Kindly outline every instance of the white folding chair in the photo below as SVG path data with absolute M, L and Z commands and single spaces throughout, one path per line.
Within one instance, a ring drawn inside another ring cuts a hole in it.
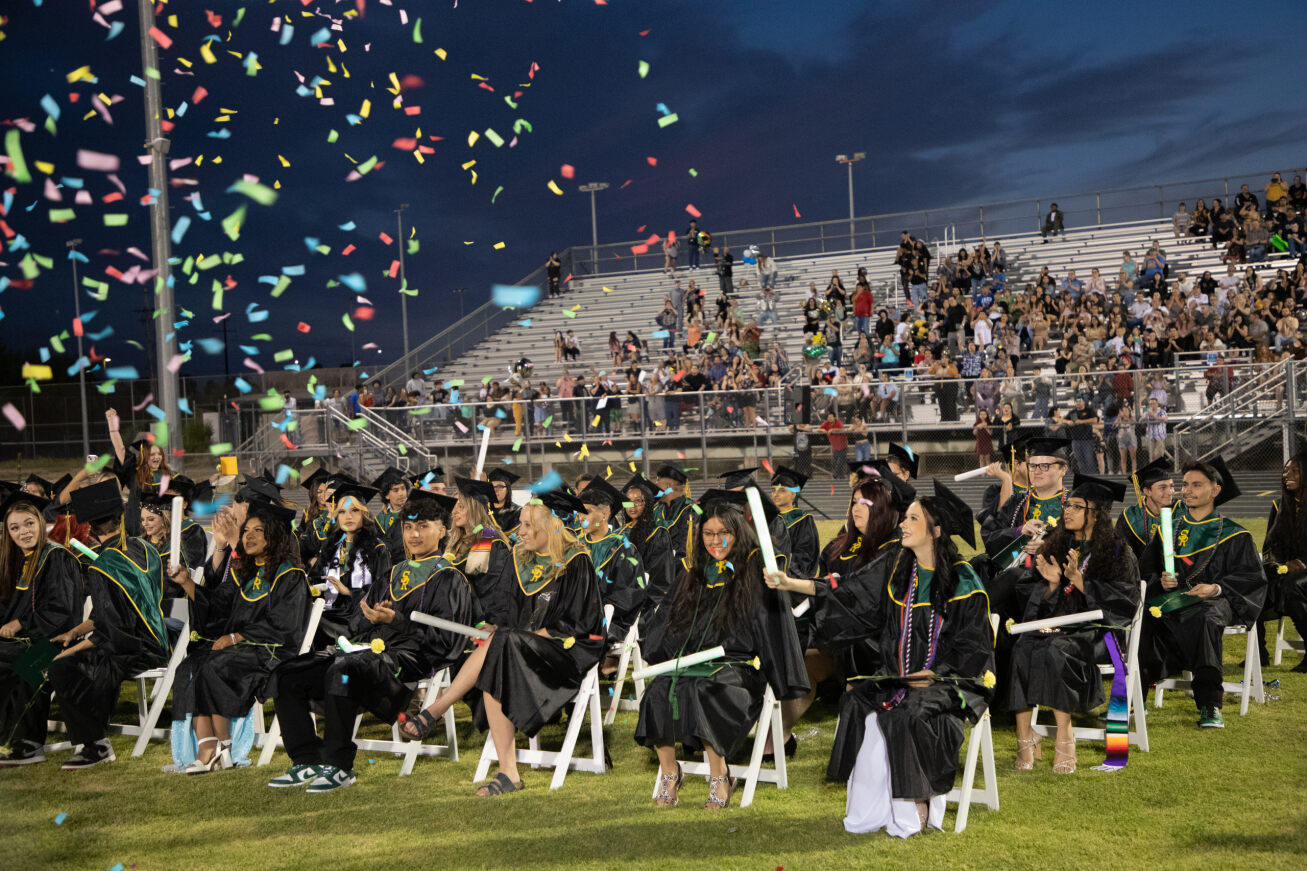
M 554 772 L 549 789 L 553 790 L 561 786 L 569 770 L 604 774 L 608 768 L 605 759 L 601 708 L 599 696 L 599 674 L 597 663 L 586 675 L 574 699 L 562 748 L 556 752 L 539 750 L 538 736 L 529 739 L 528 750 L 515 749 L 516 762 L 536 768 L 554 767 Z M 488 734 L 473 780 L 479 782 L 486 778 L 491 762 L 499 760 L 492 739 Z M 587 712 L 590 720 L 591 755 L 587 757 L 574 757 L 574 751 Z
M 168 740 L 171 728 L 158 728 L 158 721 L 171 691 L 178 666 L 185 657 L 190 640 L 189 601 L 183 597 L 171 600 L 170 617 L 181 620 L 183 624 L 166 665 L 142 671 L 131 677 L 137 687 L 138 724 L 109 724 L 108 731 L 112 733 L 138 736 L 131 755 L 135 757 L 142 756 L 151 739 Z
M 999 810 L 999 803 L 992 737 L 991 713 L 987 710 L 970 730 L 967 745 L 967 752 L 961 785 L 945 795 L 945 802 L 958 804 L 954 832 L 961 833 L 966 829 L 972 802 L 981 802 L 991 811 Z M 975 787 L 976 764 L 978 755 L 983 763 L 983 785 L 978 791 Z
M 1300 637 L 1296 639 L 1286 638 L 1286 625 L 1289 619 L 1281 615 L 1278 621 L 1278 627 L 1273 656 L 1273 664 L 1277 666 L 1281 665 L 1283 652 L 1287 650 L 1295 650 L 1301 652 L 1307 651 L 1304 645 L 1304 641 L 1301 636 L 1303 628 L 1297 627 Z
M 612 699 L 603 720 L 604 725 L 613 725 L 618 710 L 638 710 L 645 688 L 645 681 L 642 677 L 638 679 L 633 675 L 645 667 L 639 643 L 638 621 L 631 626 L 621 645 L 621 651 L 614 682 Z M 632 701 L 623 697 L 624 687 L 628 665 L 632 672 L 632 680 L 635 691 L 635 697 Z
M 411 774 L 418 756 L 446 757 L 456 762 L 459 758 L 455 719 L 452 707 L 444 713 L 446 744 L 440 745 L 409 740 L 402 735 L 397 723 L 391 724 L 391 739 L 358 739 L 357 733 L 363 718 L 362 712 L 356 718 L 354 728 L 354 742 L 359 749 L 374 752 L 391 753 L 403 758 L 399 776 L 406 776 Z M 423 709 L 434 702 L 441 690 L 449 686 L 451 681 L 450 669 L 446 668 L 436 673 L 433 677 L 419 682 L 416 688 L 424 690 L 422 702 Z
M 257 763 L 258 767 L 267 765 L 276 749 L 281 745 L 280 726 L 275 713 L 271 723 L 266 732 L 263 728 L 263 707 L 256 701 L 250 712 L 255 713 L 254 722 L 256 734 L 263 734 L 261 751 Z M 299 651 L 301 655 L 310 651 L 325 605 L 325 600 L 319 596 L 313 600 L 308 618 L 305 632 Z
M 781 745 L 783 733 L 780 704 L 776 701 L 772 688 L 768 685 L 764 694 L 762 707 L 754 732 L 754 740 L 748 765 L 728 764 L 728 775 L 744 783 L 739 807 L 751 806 L 759 782 L 774 783 L 780 791 L 788 788 L 787 759 Z M 684 775 L 709 777 L 711 773 L 705 752 L 703 761 L 685 761 L 680 764 Z M 769 735 L 773 736 L 774 762 L 772 766 L 764 767 L 762 763 L 766 744 Z M 658 787 L 656 776 L 653 796 L 657 797 Z
M 1231 625 L 1224 628 L 1224 635 L 1246 635 L 1244 671 L 1242 682 L 1222 681 L 1223 693 L 1240 695 L 1240 716 L 1247 714 L 1250 698 L 1255 699 L 1260 705 L 1266 702 L 1256 630 L 1245 625 Z M 1183 690 L 1192 695 L 1191 688 L 1192 673 L 1186 669 L 1180 678 L 1160 680 L 1155 687 L 1154 706 L 1160 708 L 1163 702 L 1163 691 L 1168 689 Z
M 1127 672 L 1127 697 L 1129 724 L 1128 741 L 1147 753 L 1149 748 L 1146 720 L 1146 703 L 1145 692 L 1138 672 L 1137 661 L 1140 635 L 1146 606 L 1144 600 L 1146 585 L 1141 581 L 1139 603 L 1130 624 L 1124 662 Z M 1074 727 L 1073 731 L 1076 741 L 1106 741 L 1106 728 Z M 1032 728 L 1040 735 L 1047 737 L 1055 736 L 1056 726 L 1038 724 L 1039 710 L 1037 706 L 1032 716 Z M 1114 667 L 1109 664 L 1099 664 L 1100 675 L 1107 676 L 1114 675 Z

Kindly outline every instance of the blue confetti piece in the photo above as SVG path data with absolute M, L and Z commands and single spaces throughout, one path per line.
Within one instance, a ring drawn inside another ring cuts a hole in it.
M 330 30 L 326 27 L 322 27 L 310 37 L 310 46 L 316 46 L 330 41 Z
M 305 275 L 306 270 L 304 265 L 300 264 L 301 265 L 288 266 L 282 267 L 282 272 L 284 275 L 293 277 Z
M 47 93 L 41 98 L 40 103 L 42 108 L 53 120 L 58 121 L 61 113 L 61 109 L 58 103 L 51 95 Z
M 210 131 L 206 133 L 206 136 L 217 139 L 229 139 L 232 134 L 230 129 L 226 128 L 215 131 Z
M 376 760 L 372 758 L 368 758 L 368 764 L 372 765 L 376 764 Z
M 225 346 L 222 341 L 214 338 L 201 338 L 197 340 L 202 350 L 211 355 L 215 355 L 222 352 Z
M 54 819 L 55 825 L 62 825 L 67 817 L 67 813 L 60 812 Z
M 124 366 L 120 367 L 113 367 L 106 370 L 106 377 L 121 380 L 129 380 L 138 378 L 139 374 L 136 368 L 132 366 Z
M 122 33 L 125 28 L 125 23 L 121 21 L 112 21 L 106 41 L 112 40 Z
M 283 23 L 279 40 L 279 44 L 283 46 L 287 45 L 293 37 L 294 27 L 291 25 Z
M 495 305 L 516 308 L 528 308 L 536 304 L 540 297 L 540 286 L 519 286 L 496 284 L 492 286 L 492 300 Z
M 661 102 L 656 105 L 656 110 L 665 116 L 671 113 L 666 104 Z
M 349 679 L 349 674 L 341 674 L 341 684 L 347 684 Z
M 184 414 L 193 414 L 188 401 L 184 398 L 179 398 L 177 402 L 178 407 Z
M 151 403 L 146 409 L 147 413 L 161 421 L 165 421 L 167 416 L 165 412 L 155 404 Z
M 563 485 L 562 479 L 559 473 L 552 469 L 536 482 L 527 487 L 528 491 L 534 494 L 540 494 L 561 489 Z
M 354 292 L 359 293 L 366 290 L 366 281 L 362 275 L 358 273 L 351 273 L 346 275 L 339 275 L 338 280 Z
M 252 389 L 250 384 L 244 379 L 240 377 L 235 378 L 233 383 L 241 393 L 249 393 Z
M 306 236 L 304 239 L 304 243 L 306 247 L 311 253 L 315 251 L 321 242 L 320 238 L 316 237 Z
M 344 231 L 353 231 L 356 227 L 355 222 L 351 220 L 344 224 L 338 225 L 338 229 Z
M 666 330 L 655 330 L 650 334 L 652 338 L 666 338 L 671 334 Z

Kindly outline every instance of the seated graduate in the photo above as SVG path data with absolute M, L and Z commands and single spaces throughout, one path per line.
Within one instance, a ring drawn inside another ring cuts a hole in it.
M 983 493 L 981 510 L 975 519 L 981 524 L 982 538 L 990 536 L 1001 524 L 998 518 L 999 508 L 1008 503 L 1014 495 L 1024 496 L 1029 490 L 1029 482 L 1026 451 L 1030 436 L 1024 435 L 1012 441 L 1005 452 L 986 468 L 986 475 L 997 479 L 996 483 L 988 485 Z
M 719 646 L 725 648 L 724 658 L 654 678 L 641 698 L 635 741 L 656 751 L 660 768 L 656 804 L 664 807 L 677 805 L 682 781 L 675 744 L 706 754 L 710 770 L 707 809 L 726 808 L 735 784 L 728 771 L 728 761 L 742 746 L 759 717 L 767 683 L 778 695 L 787 689 L 785 663 L 798 643 L 791 624 L 778 621 L 763 581 L 763 564 L 754 527 L 746 515 L 747 503 L 744 493 L 710 489 L 700 498 L 701 514 L 693 554 L 685 560 L 673 591 L 643 618 L 646 622 L 643 656 L 650 662 L 660 662 Z
M 466 696 L 478 729 L 489 729 L 498 760 L 499 772 L 475 791 L 477 796 L 494 796 L 522 789 L 515 756 L 515 731 L 533 736 L 573 698 L 589 670 L 598 662 L 603 649 L 603 613 L 598 585 L 587 548 L 566 531 L 559 516 L 585 510 L 575 497 L 555 490 L 532 499 L 520 512 L 519 543 L 514 547 L 512 569 L 515 577 L 500 624 L 485 626 L 493 633 L 487 642 L 477 645 L 449 686 L 426 712 L 432 720 L 439 719 L 450 706 Z M 416 722 L 406 722 L 402 730 L 410 737 L 417 737 Z
M 785 525 L 789 542 L 788 562 L 786 572 L 796 578 L 814 578 L 818 569 L 820 545 L 816 523 L 810 512 L 798 505 L 798 497 L 809 477 L 783 465 L 777 465 L 771 479 L 771 499 L 779 511 L 781 522 Z
M 171 531 L 172 497 L 148 493 L 140 498 L 140 515 L 139 524 L 141 531 L 140 539 L 147 543 L 155 550 L 163 564 L 167 566 L 171 549 Z M 171 580 L 165 567 L 162 580 L 163 594 L 165 598 L 175 598 L 185 595 Z M 184 549 L 180 559 L 181 564 L 189 569 L 193 566 L 188 561 Z M 203 565 L 203 553 L 199 562 L 193 565 Z
M 0 768 L 43 762 L 51 693 L 50 684 L 24 672 L 23 663 L 33 655 L 33 648 L 62 635 L 80 622 L 84 597 L 81 567 L 75 557 L 62 546 L 48 539 L 42 514 L 46 499 L 12 492 L 0 504 L 3 531 L 0 535 Z M 121 507 L 121 497 L 115 488 L 114 495 Z
M 1117 530 L 1128 544 L 1137 558 L 1141 555 L 1158 528 L 1162 508 L 1173 507 L 1174 497 L 1171 460 L 1167 457 L 1162 456 L 1137 470 L 1133 478 L 1138 504 L 1125 506 L 1117 523 Z
M 91 526 L 103 543 L 95 560 L 87 562 L 85 575 L 86 589 L 92 600 L 91 617 L 51 640 L 66 647 L 49 666 L 49 683 L 57 696 L 71 742 L 79 748 L 61 768 L 76 771 L 114 760 L 115 756 L 105 733 L 123 681 L 140 671 L 165 665 L 172 649 L 162 613 L 162 590 L 166 567 L 155 548 L 140 537 L 121 537 L 118 527 L 123 523 L 123 506 L 117 482 L 110 481 L 77 490 L 73 496 L 74 511 Z M 142 495 L 142 503 L 159 498 L 147 492 Z
M 917 479 L 919 472 L 920 456 L 907 446 L 889 443 L 885 459 L 892 474 L 906 484 Z
M 494 494 L 491 511 L 499 528 L 511 536 L 518 526 L 520 510 L 512 500 L 512 486 L 521 477 L 503 468 L 492 468 L 486 476 L 486 480 L 492 485 Z
M 624 494 L 625 515 L 621 532 L 639 552 L 648 578 L 646 592 L 648 604 L 655 605 L 667 595 L 673 585 L 676 571 L 673 547 L 668 529 L 658 524 L 654 516 L 654 506 L 658 488 L 637 472 L 620 490 Z
M 1138 565 L 1129 546 L 1110 522 L 1112 505 L 1125 497 L 1125 484 L 1078 474 L 1063 510 L 1063 523 L 1046 537 L 1028 581 L 1022 587 L 1030 590 L 1023 621 L 1038 620 L 1101 609 L 1107 625 L 1128 625 L 1136 610 L 1139 596 Z M 1006 707 L 1015 712 L 1018 747 L 1015 770 L 1031 770 L 1035 759 L 1042 758 L 1040 737 L 1034 733 L 1031 724 L 1034 706 L 1051 707 L 1057 728 L 1053 773 L 1070 774 L 1076 770 L 1075 740 L 1070 713 L 1089 711 L 1105 703 L 1097 652 L 1105 629 L 1098 627 L 1075 626 L 1019 634 L 1013 646 Z
M 861 631 L 852 639 L 829 633 L 840 628 L 845 611 L 844 597 L 880 596 L 880 579 L 869 589 L 873 576 L 870 567 L 873 560 L 897 541 L 902 514 L 917 496 L 914 489 L 877 460 L 872 474 L 859 480 L 853 490 L 844 526 L 821 552 L 815 580 L 788 576 L 769 579 L 777 588 L 814 598 L 810 615 L 798 621 L 810 690 L 800 697 L 782 703 L 783 727 L 786 735 L 785 752 L 793 757 L 798 746 L 792 728 L 813 704 L 819 684 L 830 678 L 865 673 L 878 667 L 879 655 L 875 646 Z
M 359 602 L 366 598 L 371 585 L 388 577 L 393 563 L 383 534 L 366 506 L 377 491 L 360 485 L 344 485 L 334 492 L 333 526 L 315 564 L 308 572 L 309 583 L 321 593 L 325 602 L 325 609 L 320 620 L 314 647 L 329 646 L 351 626 Z
M 860 630 L 874 641 L 881 659 L 876 674 L 851 677 L 852 687 L 842 698 L 840 719 L 826 778 L 834 782 L 849 780 L 844 827 L 851 832 L 886 831 L 901 838 L 942 823 L 945 794 L 953 787 L 965 718 L 975 721 L 987 706 L 993 683 L 993 636 L 985 591 L 976 572 L 959 556 L 950 536 L 957 535 L 970 544 L 974 539 L 974 520 L 965 504 L 936 480 L 934 497 L 921 497 L 910 505 L 901 524 L 902 540 L 874 562 L 882 595 L 849 600 L 844 637 L 855 637 Z
M 657 523 L 667 529 L 673 552 L 673 562 L 676 566 L 693 549 L 692 536 L 695 516 L 692 507 L 694 503 L 690 496 L 690 488 L 687 474 L 681 469 L 670 464 L 663 464 L 655 472 L 654 483 L 660 488 L 657 495 L 658 501 L 654 508 L 654 517 Z
M 1223 728 L 1222 652 L 1224 627 L 1235 623 L 1254 627 L 1266 596 L 1267 582 L 1250 532 L 1215 509 L 1241 492 L 1221 457 L 1205 462 L 1190 463 L 1184 470 L 1181 497 L 1188 511 L 1173 517 L 1174 574 L 1165 571 L 1162 534 L 1153 537 L 1140 560 L 1141 571 L 1147 583 L 1148 612 L 1139 650 L 1145 686 L 1183 669 L 1193 672 L 1191 688 L 1202 728 Z
M 409 481 L 400 470 L 389 466 L 371 485 L 379 494 L 382 500 L 382 508 L 375 516 L 376 523 L 382 534 L 393 563 L 399 563 L 404 557 L 404 545 L 400 518 L 410 490 Z
M 245 503 L 245 519 L 238 525 L 236 508 L 223 507 L 214 518 L 215 551 L 206 566 L 204 586 L 197 586 L 184 571 L 172 576 L 192 601 L 192 634 L 187 656 L 178 667 L 173 692 L 174 719 L 190 714 L 198 744 L 196 759 L 183 770 L 191 775 L 232 767 L 230 720 L 245 716 L 255 702 L 263 700 L 266 680 L 278 663 L 298 654 L 309 608 L 309 585 L 299 562 L 291 526 L 295 511 L 280 505 L 256 499 Z
M 451 526 L 445 544 L 445 559 L 465 574 L 473 588 L 478 619 L 496 623 L 502 618 L 512 583 L 512 549 L 507 536 L 493 518 L 490 508 L 496 493 L 490 483 L 455 476 L 459 494 L 451 513 Z
M 308 793 L 323 793 L 351 785 L 355 780 L 354 763 L 357 747 L 352 738 L 357 712 L 364 708 L 385 723 L 393 723 L 410 700 L 413 684 L 443 668 L 456 668 L 470 642 L 467 636 L 411 621 L 414 611 L 467 625 L 474 621 L 472 591 L 465 577 L 442 557 L 440 548 L 455 498 L 416 490 L 398 513 L 408 557 L 390 569 L 389 576 L 373 583 L 352 613 L 346 636 L 360 648 L 347 653 L 337 645 L 291 659 L 278 666 L 269 685 L 291 766 L 285 773 L 269 782 L 269 787 L 286 788 L 308 784 Z M 324 735 L 319 739 L 312 719 L 311 702 L 319 705 L 325 718 Z M 425 734 L 434 723 L 425 711 L 419 713 L 418 731 Z
M 103 477 L 101 473 L 97 473 L 94 480 L 84 469 L 78 469 L 75 474 L 66 474 L 53 484 L 53 499 L 43 512 L 44 520 L 49 524 L 48 535 L 50 540 L 67 547 L 72 547 L 71 541 L 76 540 L 88 546 L 93 540 L 88 524 L 78 522 L 71 506 L 71 492 L 88 483 L 96 483 Z
M 759 470 L 755 467 L 738 469 L 717 476 L 723 479 L 723 489 L 730 491 L 743 491 L 750 487 L 758 489 L 767 515 L 768 528 L 771 534 L 773 548 L 780 570 L 787 570 L 792 544 L 787 526 L 780 516 L 780 511 L 768 495 L 771 488 L 761 488 L 752 474 Z
M 1263 551 L 1263 557 L 1271 592 L 1267 606 L 1273 604 L 1280 614 L 1291 619 L 1301 636 L 1307 636 L 1307 528 L 1307 504 L 1304 499 L 1307 494 L 1304 483 L 1307 472 L 1307 450 L 1302 450 L 1285 465 L 1282 475 L 1282 497 L 1272 504 Z M 1299 673 L 1307 672 L 1307 655 L 1291 670 Z M 1259 630 L 1262 634 L 1262 649 L 1265 653 L 1264 622 L 1259 620 Z
M 301 557 L 306 570 L 310 570 L 324 545 L 331 528 L 331 495 L 339 484 L 326 469 L 320 467 L 309 476 L 301 480 L 301 485 L 309 494 L 308 503 L 304 511 L 298 528 L 297 535 Z
M 197 504 L 211 503 L 213 499 L 212 485 L 206 481 L 198 483 L 186 476 L 176 475 L 171 478 L 164 495 L 170 500 L 172 496 L 183 496 L 184 515 L 181 528 L 181 542 L 184 564 L 192 569 L 201 567 L 206 558 L 208 550 L 208 538 L 202 526 L 193 519 L 192 512 Z
M 577 497 L 587 510 L 581 523 L 584 533 L 582 543 L 588 547 L 604 605 L 612 605 L 614 610 L 606 632 L 606 641 L 609 646 L 621 644 L 645 607 L 647 578 L 639 552 L 624 534 L 611 530 L 610 518 L 620 513 L 624 495 L 602 478 L 595 477 Z M 609 652 L 601 668 L 601 673 L 611 674 L 616 671 L 619 655 Z

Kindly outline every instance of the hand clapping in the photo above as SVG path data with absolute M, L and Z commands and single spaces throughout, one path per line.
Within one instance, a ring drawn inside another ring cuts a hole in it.
M 384 600 L 373 607 L 366 601 L 360 601 L 360 607 L 364 617 L 374 624 L 381 623 L 390 624 L 397 614 L 393 609 L 393 603 L 388 600 Z

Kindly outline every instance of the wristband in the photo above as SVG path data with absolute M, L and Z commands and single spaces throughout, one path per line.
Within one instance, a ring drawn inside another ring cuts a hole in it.
M 235 638 L 235 633 L 230 633 L 229 636 L 233 645 L 237 643 L 236 636 Z
M 116 417 L 109 423 L 109 432 L 114 433 L 119 432 L 120 424 L 120 418 Z

